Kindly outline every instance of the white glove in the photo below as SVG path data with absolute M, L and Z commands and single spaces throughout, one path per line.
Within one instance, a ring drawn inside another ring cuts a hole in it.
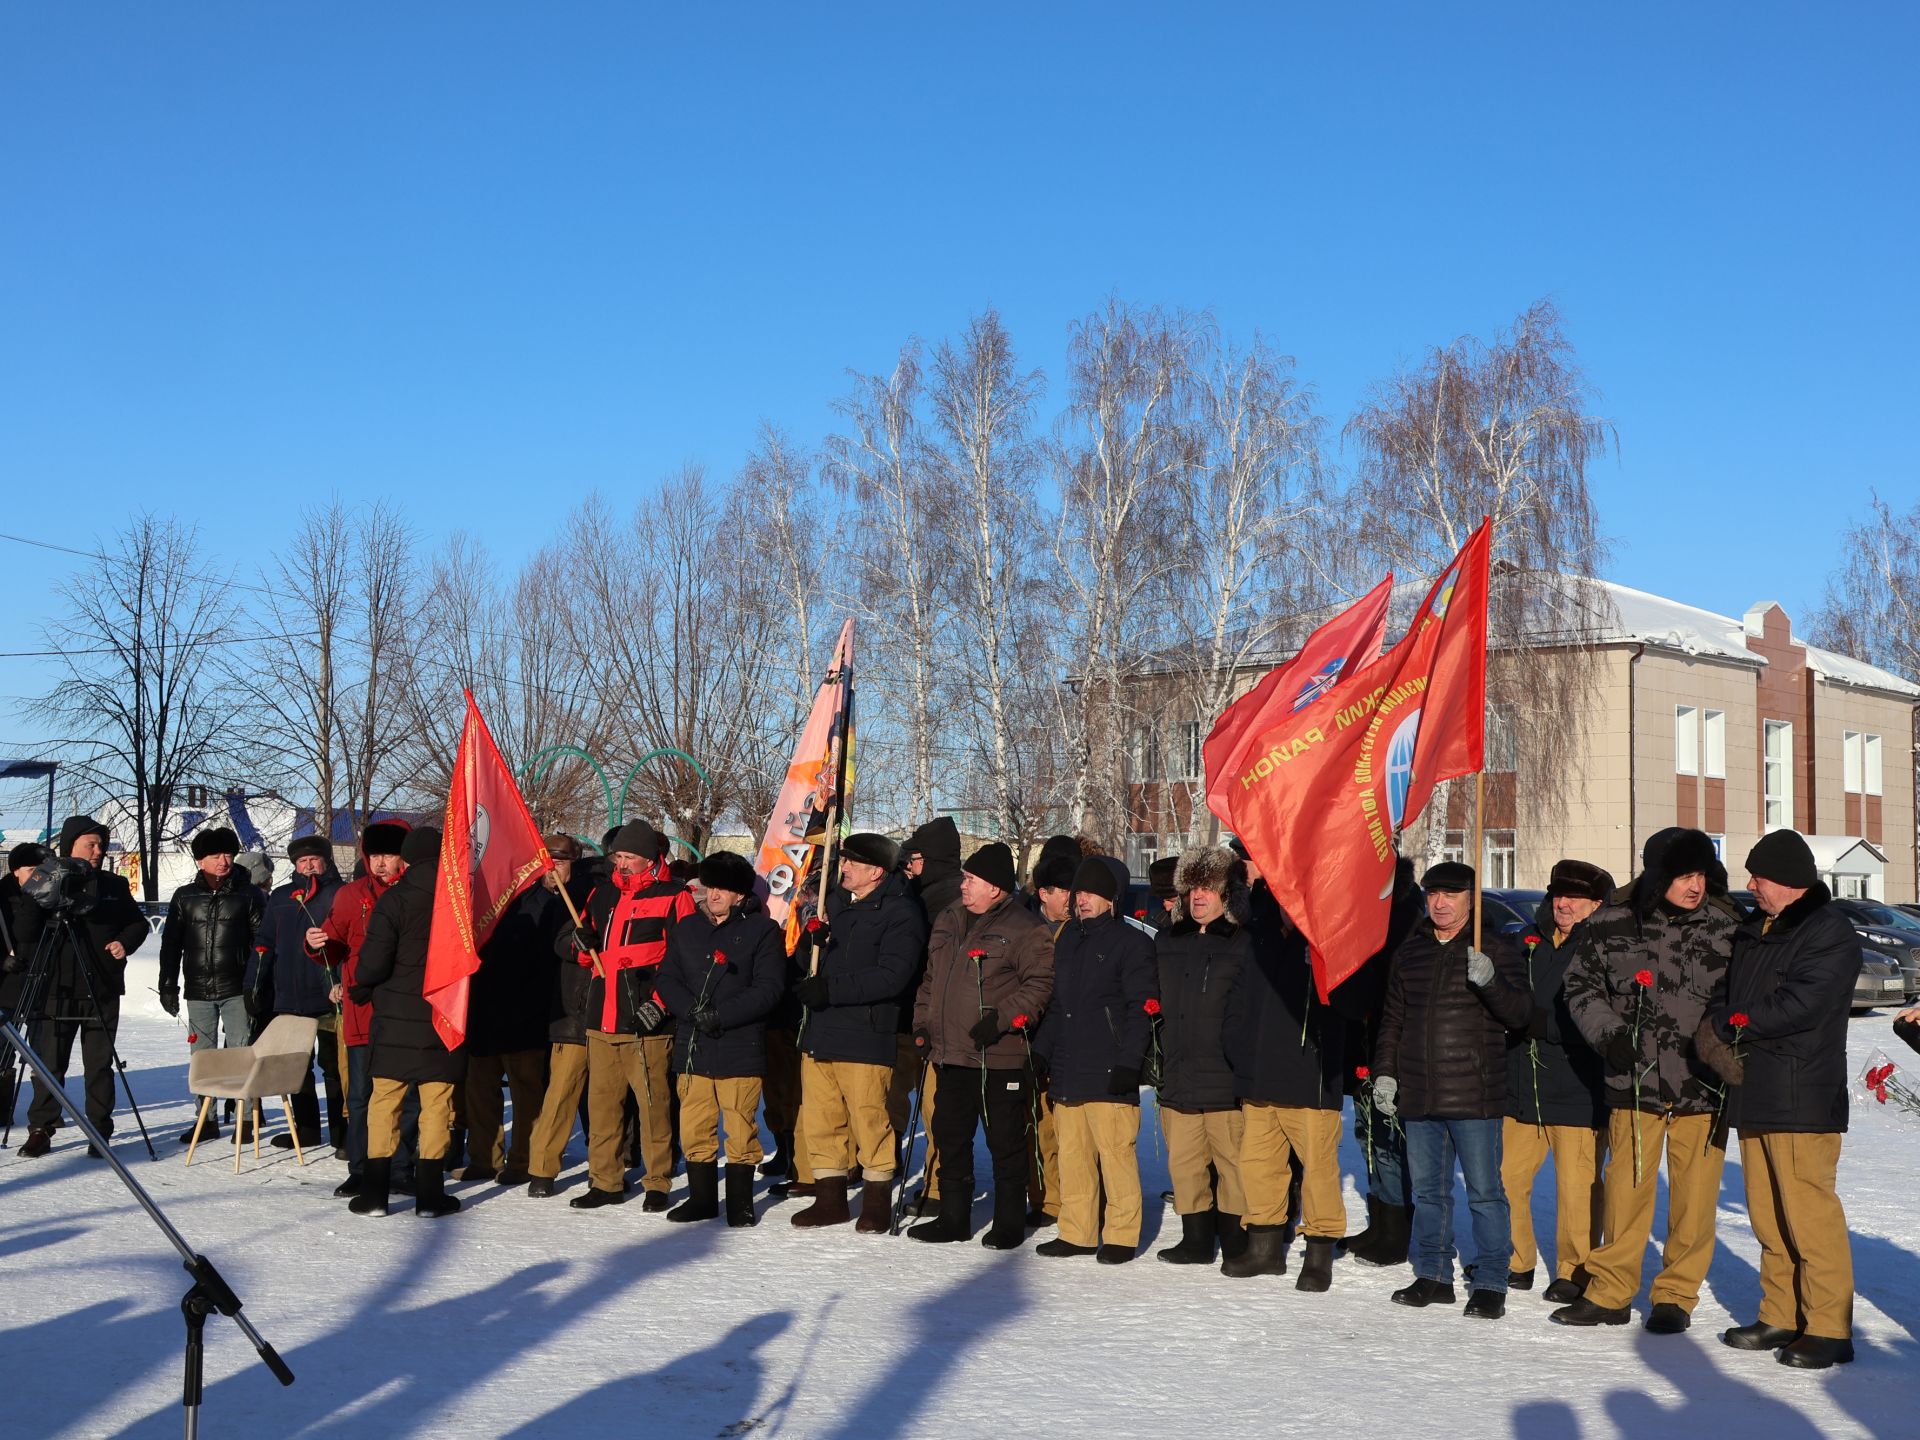
M 1468 983 L 1476 987 L 1484 987 L 1493 980 L 1495 972 L 1494 963 L 1488 955 L 1477 949 L 1470 948 L 1468 952 L 1467 975 Z
M 1397 1079 L 1390 1075 L 1375 1077 L 1373 1084 L 1373 1102 L 1375 1107 L 1383 1117 L 1390 1119 L 1394 1117 L 1397 1109 L 1396 1102 L 1398 1087 Z

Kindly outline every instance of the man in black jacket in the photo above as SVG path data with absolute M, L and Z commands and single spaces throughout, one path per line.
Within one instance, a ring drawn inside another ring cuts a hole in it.
M 287 848 L 295 876 L 270 894 L 256 933 L 246 981 L 247 1008 L 257 1022 L 264 1023 L 272 1016 L 284 1014 L 315 1018 L 319 1023 L 316 1045 L 326 1089 L 329 1143 L 344 1156 L 346 1140 L 345 1067 L 338 1007 L 330 995 L 338 972 L 314 963 L 305 943 L 308 931 L 323 924 L 343 883 L 333 864 L 331 844 L 322 836 L 312 835 L 294 839 Z M 320 1110 L 311 1065 L 292 1103 L 293 1119 L 302 1148 L 320 1144 Z M 276 1148 L 293 1148 L 294 1135 L 279 1134 L 271 1142 Z
M 1704 1026 L 1731 1049 L 1731 1120 L 1739 1132 L 1748 1214 L 1761 1249 L 1759 1321 L 1722 1333 L 1724 1342 L 1738 1349 L 1778 1349 L 1780 1362 L 1800 1368 L 1823 1368 L 1855 1358 L 1851 1341 L 1853 1276 L 1846 1217 L 1834 1183 L 1848 1116 L 1847 1023 L 1860 963 L 1860 946 L 1846 918 L 1834 910 L 1809 845 L 1796 831 L 1777 830 L 1765 835 L 1746 857 L 1759 912 L 1736 931 L 1728 975 L 1727 1004 L 1709 1015 Z
M 21 1016 L 22 1021 L 40 1019 L 31 1043 L 63 1085 L 75 1039 L 81 1043 L 88 1119 L 103 1136 L 113 1134 L 114 1081 L 112 1061 L 120 999 L 125 989 L 126 959 L 149 935 L 148 923 L 133 901 L 127 880 L 100 868 L 109 838 L 108 829 L 89 816 L 72 816 L 63 823 L 57 845 L 60 858 L 82 862 L 84 877 L 67 879 L 68 890 L 78 900 L 63 926 L 54 913 L 28 899 L 17 907 L 13 966 L 30 969 L 43 941 L 59 948 L 47 958 L 49 982 L 36 1016 Z M 28 1137 L 17 1153 L 31 1159 L 47 1154 L 61 1116 L 60 1101 L 35 1076 Z
M 541 1013 L 546 1018 L 546 1075 L 538 1117 L 530 1125 L 527 1194 L 534 1198 L 552 1198 L 566 1146 L 575 1126 L 587 1083 L 586 1033 L 592 974 L 588 968 L 563 962 L 549 972 L 550 991 Z M 597 886 L 609 883 L 588 860 L 579 841 L 564 832 L 550 832 L 543 838 L 555 865 L 542 880 L 542 888 L 553 901 L 545 913 L 549 941 L 558 944 L 573 930 L 572 913 L 586 914 Z
M 901 871 L 922 908 L 928 936 L 942 911 L 959 900 L 962 870 L 960 835 L 950 816 L 938 816 L 914 830 L 898 850 Z M 913 1086 L 921 1084 L 920 1123 L 929 1140 L 923 1168 L 924 1184 L 909 1212 L 918 1215 L 938 1203 L 937 1157 L 930 1142 L 936 1100 L 936 1081 L 933 1067 L 923 1064 L 923 1056 L 911 1037 L 911 1005 L 902 1004 L 898 1023 L 900 1028 L 888 1098 L 888 1115 L 902 1148 L 911 1141 L 906 1129 L 911 1115 Z M 916 970 L 909 993 L 916 992 L 925 961 L 924 953 L 920 969 Z
M 199 874 L 172 894 L 163 933 L 159 969 L 160 1002 L 170 1015 L 179 1015 L 183 980 L 192 1052 L 246 1045 L 251 1038 L 252 1019 L 247 1012 L 245 980 L 264 906 L 259 890 L 233 863 L 241 842 L 230 828 L 217 827 L 198 832 L 190 843 Z M 200 1129 L 202 1141 L 218 1137 L 217 1121 Z M 192 1142 L 195 1132 L 191 1127 L 180 1136 L 181 1144 Z
M 1545 1291 L 1546 1301 L 1567 1305 L 1580 1298 L 1587 1285 L 1586 1259 L 1602 1238 L 1607 1121 L 1603 1062 L 1583 1039 L 1567 1008 L 1563 981 L 1580 943 L 1580 927 L 1611 894 L 1615 883 L 1606 871 L 1580 860 L 1562 859 L 1553 866 L 1546 898 L 1523 945 L 1533 1001 L 1532 1016 L 1525 1030 L 1509 1033 L 1507 1103 L 1503 1140 L 1502 1178 L 1509 1201 L 1513 1242 L 1509 1288 L 1532 1289 L 1539 1254 L 1532 1219 L 1532 1192 L 1537 1173 L 1551 1153 L 1556 1182 L 1555 1278 Z
M 554 948 L 555 936 L 571 925 L 557 892 L 541 884 L 522 893 L 503 915 L 480 952 L 481 965 L 470 981 L 464 1094 L 469 1160 L 458 1178 L 516 1186 L 529 1181 L 531 1138 L 544 1104 L 549 1048 L 549 1003 L 560 962 Z M 503 1083 L 512 1100 L 510 1144 Z
M 1519 954 L 1496 935 L 1484 935 L 1481 949 L 1473 946 L 1475 874 L 1467 865 L 1443 861 L 1421 877 L 1428 913 L 1394 954 L 1373 1070 L 1375 1107 L 1388 1122 L 1403 1116 L 1414 1203 L 1412 1247 L 1415 1282 L 1391 1296 L 1396 1303 L 1417 1307 L 1452 1302 L 1454 1158 L 1459 1158 L 1472 1214 L 1475 1258 L 1466 1264 L 1472 1287 L 1465 1314 L 1496 1319 L 1504 1314 L 1511 1241 L 1509 1206 L 1500 1181 L 1501 1142 L 1506 1095 L 1506 1030 L 1526 1027 L 1533 1001 Z

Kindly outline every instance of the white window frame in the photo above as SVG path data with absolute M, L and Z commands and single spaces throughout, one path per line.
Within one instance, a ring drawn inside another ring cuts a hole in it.
M 1134 733 L 1134 780 L 1143 782 L 1163 779 L 1161 774 L 1159 737 L 1155 727 L 1148 725 L 1137 726 Z
M 1863 767 L 1864 737 L 1860 731 L 1844 730 L 1843 735 L 1843 793 L 1863 793 L 1862 777 Z
M 1724 779 L 1726 775 L 1726 734 L 1725 711 L 1707 709 L 1702 711 L 1702 736 L 1701 769 L 1704 777 Z
M 1675 768 L 1678 775 L 1698 775 L 1700 771 L 1700 747 L 1699 712 L 1697 707 L 1677 704 L 1674 708 L 1675 722 Z
M 1186 722 L 1183 735 L 1184 743 L 1182 748 L 1185 766 L 1181 779 L 1190 780 L 1201 778 L 1204 769 L 1203 752 L 1204 735 L 1199 721 Z
M 1510 829 L 1486 830 L 1483 835 L 1483 854 L 1480 874 L 1482 887 L 1492 889 L 1512 888 L 1515 882 L 1517 851 L 1515 832 Z
M 1883 740 L 1881 735 L 1870 733 L 1863 735 L 1863 794 L 1878 796 L 1883 795 L 1884 776 L 1883 767 Z
M 1763 721 L 1763 741 L 1762 756 L 1763 772 L 1762 831 L 1792 828 L 1794 822 L 1793 769 L 1793 723 L 1789 721 L 1767 719 Z

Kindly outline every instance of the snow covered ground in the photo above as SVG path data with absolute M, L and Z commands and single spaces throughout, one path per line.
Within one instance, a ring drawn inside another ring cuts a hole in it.
M 1517 1295 L 1498 1324 L 1388 1303 L 1409 1272 L 1338 1263 L 1330 1295 L 1300 1295 L 1292 1278 L 1229 1281 L 1213 1270 L 1140 1261 L 1118 1268 L 986 1249 L 790 1228 L 795 1201 L 770 1208 L 757 1229 L 671 1225 L 637 1206 L 587 1214 L 492 1186 L 455 1186 L 468 1208 L 444 1221 L 356 1218 L 329 1195 L 345 1166 L 265 1149 L 235 1177 L 225 1144 L 187 1170 L 174 1137 L 188 1122 L 185 1029 L 160 1011 L 136 956 L 120 1043 L 162 1159 L 150 1163 L 124 1110 L 115 1147 L 191 1242 L 215 1260 L 299 1378 L 279 1388 L 229 1320 L 209 1320 L 205 1434 L 262 1436 L 549 1435 L 893 1437 L 1066 1435 L 1437 1434 L 1516 1437 L 1920 1435 L 1920 1120 L 1857 1099 L 1840 1178 L 1855 1241 L 1858 1363 L 1806 1374 L 1718 1344 L 1719 1329 L 1754 1318 L 1759 1286 L 1736 1153 L 1729 1160 L 1713 1269 L 1691 1333 L 1661 1339 L 1635 1326 L 1583 1333 L 1549 1325 L 1539 1292 Z M 0 1158 L 0 1433 L 34 1437 L 178 1434 L 184 1276 L 171 1250 L 108 1169 L 65 1134 L 47 1159 Z M 1170 1244 L 1164 1157 L 1144 1130 L 1148 1246 Z M 1853 1022 L 1855 1073 L 1876 1047 L 1918 1070 L 1881 1013 Z M 1551 1236 L 1551 1184 L 1541 1176 L 1535 1223 Z M 1348 1143 L 1349 1215 L 1364 1216 Z M 584 1184 L 577 1137 L 563 1183 Z

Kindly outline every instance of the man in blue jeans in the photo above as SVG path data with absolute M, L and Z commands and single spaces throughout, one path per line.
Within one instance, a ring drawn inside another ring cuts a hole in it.
M 1394 953 L 1373 1067 L 1375 1105 L 1382 1118 L 1403 1120 L 1413 1204 L 1412 1244 L 1413 1284 L 1393 1294 L 1394 1302 L 1415 1307 L 1454 1302 L 1452 1199 L 1455 1156 L 1464 1176 L 1473 1223 L 1475 1258 L 1464 1267 L 1471 1291 L 1464 1313 L 1477 1318 L 1499 1318 L 1504 1312 L 1511 1242 L 1509 1209 L 1500 1173 L 1506 1090 L 1506 1030 L 1524 1028 L 1531 1015 L 1532 999 L 1521 954 L 1499 936 L 1487 934 L 1480 949 L 1473 946 L 1474 872 L 1462 863 L 1446 862 L 1430 868 L 1422 880 L 1427 913 Z

